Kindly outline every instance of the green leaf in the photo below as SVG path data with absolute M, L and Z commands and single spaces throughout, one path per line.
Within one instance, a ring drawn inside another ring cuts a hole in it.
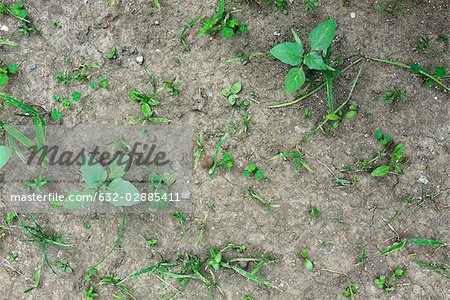
M 419 63 L 414 63 L 410 65 L 410 71 L 417 74 L 418 73 L 421 71 L 421 67 Z
M 219 19 L 223 17 L 224 12 L 225 8 L 225 0 L 220 0 L 219 3 L 217 14 L 217 16 Z
M 4 146 L 0 146 L 0 170 L 5 166 L 7 162 L 10 158 L 13 152 L 11 148 Z
M 158 240 L 156 239 L 151 239 L 146 241 L 147 245 L 152 246 L 157 244 L 158 242 Z
M 303 45 L 301 40 L 297 34 L 292 28 L 291 30 L 293 35 L 296 42 L 299 46 L 302 50 L 303 49 Z
M 77 102 L 79 101 L 81 97 L 81 93 L 76 91 L 72 93 L 72 97 L 73 101 Z
M 304 59 L 304 63 L 308 66 L 309 69 L 314 70 L 327 70 L 327 67 L 323 60 L 322 56 L 315 52 L 311 52 L 307 54 Z
M 380 177 L 385 175 L 389 172 L 390 168 L 391 167 L 387 165 L 383 165 L 378 167 L 371 172 L 371 175 L 375 177 Z
M 169 173 L 163 173 L 161 176 L 162 181 L 167 185 L 169 185 L 173 184 L 176 180 L 175 176 Z
M 62 112 L 55 108 L 51 112 L 51 118 L 54 120 L 60 120 L 62 118 L 63 114 Z
M 435 69 L 436 76 L 440 78 L 445 77 L 446 73 L 446 71 L 445 67 L 441 66 L 437 67 Z
M 329 114 L 325 116 L 327 120 L 334 121 L 336 121 L 340 119 L 340 118 L 337 114 L 333 113 L 331 114 Z
M 434 240 L 424 239 L 418 238 L 414 238 L 416 239 L 408 239 L 407 242 L 411 244 L 425 245 L 432 246 L 444 246 L 448 245 L 446 243 Z
M 290 42 L 286 42 L 281 44 L 280 44 L 273 47 L 270 52 L 273 56 L 283 62 L 292 66 L 296 66 L 302 63 L 303 59 L 303 55 L 304 51 L 302 46 L 297 43 Z
M 8 65 L 8 69 L 11 74 L 13 74 L 17 73 L 19 68 L 18 65 L 19 64 L 13 63 Z M 445 68 L 444 69 L 445 71 Z
M 402 143 L 400 144 L 398 144 L 394 150 L 392 155 L 391 160 L 392 163 L 396 163 L 401 159 L 404 154 L 405 153 L 403 147 L 404 149 L 404 144 Z
M 3 86 L 8 84 L 9 78 L 7 74 L 1 73 L 0 74 L 0 86 Z
M 312 268 L 314 267 L 312 262 L 307 258 L 304 258 L 304 262 L 306 269 L 310 271 L 314 269 Z
M 74 210 L 79 209 L 85 206 L 92 204 L 93 197 L 95 193 L 95 190 L 91 189 L 86 189 L 82 191 L 70 191 L 68 195 L 67 194 L 63 203 L 62 203 L 64 208 L 71 210 Z
M 234 34 L 234 30 L 232 28 L 226 27 L 224 28 L 223 28 L 221 32 L 222 32 L 222 35 L 226 38 L 231 38 Z
M 24 6 L 22 2 L 17 2 L 16 4 L 12 5 L 10 9 L 13 14 L 17 17 L 21 19 L 25 19 L 27 15 L 27 13 L 23 8 Z
M 114 179 L 122 177 L 125 173 L 125 168 L 127 167 L 127 163 L 129 159 L 129 155 L 122 155 L 124 156 L 119 155 L 114 161 L 110 163 L 109 167 L 110 171 L 108 178 L 110 179 Z
M 131 206 L 140 203 L 140 197 L 136 197 L 136 195 L 140 194 L 136 187 L 130 182 L 120 178 L 116 178 L 109 185 L 106 192 L 109 193 L 117 194 L 117 197 L 113 196 L 110 202 L 116 207 Z
M 285 83 L 285 88 L 287 93 L 293 93 L 300 89 L 304 83 L 306 79 L 306 77 L 303 68 L 293 68 L 287 73 Z
M 350 111 L 348 111 L 344 118 L 346 119 L 350 119 L 356 116 L 357 114 L 357 112 L 352 110 Z
M 402 241 L 397 243 L 396 243 L 391 247 L 385 250 L 379 254 L 381 256 L 386 255 L 393 252 L 397 251 L 401 249 L 406 245 L 407 241 L 405 240 Z
M 378 130 L 374 133 L 374 137 L 378 140 L 381 140 L 383 137 L 383 131 L 379 130 Z
M 230 268 L 231 268 L 238 273 L 248 279 L 257 283 L 265 285 L 269 287 L 273 287 L 273 284 L 262 279 L 257 276 L 238 267 L 230 265 L 224 264 L 225 265 Z
M 224 88 L 224 89 L 221 90 L 221 94 L 226 97 L 230 96 L 231 93 L 229 89 Z
M 255 174 L 255 178 L 258 180 L 260 180 L 264 178 L 264 174 L 263 171 L 259 170 L 257 170 Z
M 85 163 L 81 168 L 82 175 L 83 179 L 87 184 L 88 189 L 89 188 L 95 188 L 102 184 L 106 179 L 107 177 L 107 172 L 98 162 L 94 162 L 91 166 L 88 163 L 90 159 L 86 157 L 86 161 Z
M 242 84 L 239 82 L 235 82 L 237 83 L 234 83 L 230 90 L 231 94 L 237 94 L 241 91 L 242 87 Z
M 246 167 L 247 171 L 252 172 L 257 170 L 255 169 L 257 169 L 255 164 L 252 163 L 250 164 Z
M 309 35 L 308 41 L 311 49 L 325 51 L 331 44 L 334 38 L 336 29 L 336 22 L 334 19 L 330 18 L 320 24 L 311 31 Z

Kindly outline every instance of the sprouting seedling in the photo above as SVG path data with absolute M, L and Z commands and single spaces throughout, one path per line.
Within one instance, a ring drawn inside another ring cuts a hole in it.
M 263 3 L 271 4 L 281 9 L 283 14 L 286 15 L 288 14 L 288 5 L 287 0 L 262 0 Z M 256 0 L 254 1 L 259 4 L 260 4 L 260 2 Z
M 355 284 L 350 284 L 342 293 L 344 297 L 350 297 L 351 299 L 355 299 L 355 297 L 357 294 L 358 288 L 359 290 L 358 286 L 354 285 Z
M 35 289 L 39 287 L 40 280 L 42 268 L 44 263 L 44 259 L 42 259 L 38 265 L 36 269 L 34 285 L 24 290 L 24 293 L 30 293 Z
M 401 166 L 403 159 L 404 153 L 404 144 L 401 143 L 397 145 L 392 153 L 390 163 L 389 165 L 382 165 L 378 167 L 371 172 L 371 175 L 375 177 L 380 177 L 385 175 L 390 171 L 392 170 L 395 174 L 402 174 L 402 170 Z
M 109 59 L 116 59 L 117 57 L 117 49 L 114 45 L 110 50 L 108 54 L 105 56 Z
M 313 263 L 312 262 L 309 257 L 309 254 L 307 249 L 303 249 L 301 253 L 301 257 L 303 260 L 305 266 L 308 271 L 312 271 L 314 267 Z
M 208 208 L 204 217 L 201 223 L 199 232 L 197 240 L 196 245 L 198 245 L 202 242 L 208 219 L 210 213 L 214 211 L 215 207 L 215 203 L 213 202 L 208 204 Z
M 385 146 L 390 142 L 392 141 L 392 136 L 389 134 L 387 134 L 385 135 L 382 130 L 378 130 L 374 133 L 374 137 L 378 140 L 381 145 Z
M 171 213 L 171 214 L 175 219 L 176 223 L 180 224 L 182 227 L 182 232 L 184 236 L 186 232 L 187 214 L 183 213 L 184 212 L 179 212 L 176 211 Z
M 58 110 L 60 109 L 55 108 L 51 111 L 50 115 L 51 119 L 56 121 L 61 120 L 63 115 L 62 111 Z
M 44 176 L 39 176 L 39 177 L 32 179 L 28 179 L 26 182 L 24 187 L 27 192 L 36 191 L 40 193 L 44 192 L 45 190 L 46 185 L 47 185 L 52 182 L 52 180 L 48 178 L 42 177 Z
M 194 166 L 195 168 L 200 160 L 201 154 L 203 152 L 204 148 L 204 143 L 203 132 L 200 132 L 197 142 L 197 150 L 195 155 Z
M 395 89 L 391 91 L 389 91 L 383 94 L 383 101 L 388 104 L 396 104 L 396 103 L 404 101 L 406 98 L 406 91 L 403 89 Z
M 324 71 L 328 70 L 333 71 L 334 69 L 324 61 L 324 59 L 330 51 L 330 47 L 335 35 L 336 25 L 336 21 L 330 18 L 320 24 L 311 31 L 308 40 L 311 50 L 308 54 L 304 55 L 304 48 L 301 39 L 293 29 L 292 33 L 296 42 L 287 42 L 277 45 L 271 49 L 271 54 L 284 63 L 294 67 L 289 70 L 286 76 L 285 83 L 285 88 L 287 93 L 293 93 L 300 89 L 304 84 L 306 80 L 306 76 L 303 67 L 304 66 L 311 70 L 315 70 Z M 322 54 L 318 54 L 320 50 Z
M 246 52 L 241 50 L 236 53 L 236 56 L 226 60 L 228 63 L 235 62 L 240 62 L 244 65 L 250 63 L 251 59 L 257 57 L 267 56 L 270 53 L 264 52 L 255 51 L 251 52 Z
M 408 274 L 402 269 L 401 268 L 397 268 L 392 275 L 387 277 L 383 275 L 378 278 L 374 280 L 375 285 L 386 292 L 392 292 L 396 290 L 396 288 L 393 284 L 397 281 L 398 278 L 404 277 Z
M 67 70 L 53 74 L 53 76 L 59 84 L 63 83 L 64 84 L 69 84 L 70 82 L 77 81 L 80 83 L 84 83 L 91 79 L 96 73 L 96 70 L 100 69 L 100 66 L 94 63 L 85 63 L 78 66 L 78 67 L 71 71 Z
M 56 262 L 56 266 L 60 268 L 62 270 L 67 273 L 72 273 L 73 271 L 73 269 L 71 268 L 67 259 L 61 259 L 61 260 Z
M 229 104 L 234 107 L 240 107 L 244 110 L 248 107 L 250 103 L 248 100 L 244 100 L 239 97 L 239 93 L 240 93 L 242 89 L 242 84 L 239 82 L 235 82 L 230 89 L 225 88 L 221 90 L 221 94 L 225 97 L 227 98 Z
M 30 214 L 30 218 L 33 220 L 34 226 L 27 225 L 18 215 L 19 222 L 20 220 L 20 225 L 25 231 L 31 235 L 31 239 L 24 241 L 30 243 L 36 243 L 40 245 L 43 252 L 45 262 L 50 268 L 53 273 L 56 273 L 51 264 L 48 257 L 47 248 L 50 245 L 71 248 L 76 248 L 72 244 L 68 244 L 61 241 L 66 236 L 59 236 L 55 234 L 47 234 L 41 226 L 37 219 L 35 218 L 33 214 Z
M 148 177 L 148 185 L 149 197 L 151 194 L 151 198 L 148 198 L 150 200 L 150 205 L 156 208 L 163 208 L 169 205 L 173 197 L 169 193 L 170 186 L 176 181 L 176 177 L 171 174 L 166 172 L 161 174 L 154 173 L 150 173 Z
M 313 219 L 318 219 L 320 213 L 320 209 L 315 206 L 313 206 L 313 208 L 312 206 L 308 212 L 307 211 L 307 216 Z
M 188 22 L 183 28 L 180 34 L 177 39 L 180 44 L 182 45 L 184 50 L 190 52 L 190 48 L 186 41 L 186 35 L 189 29 L 193 26 L 198 23 L 202 20 L 204 19 L 204 17 L 200 17 L 198 18 L 197 18 Z
M 19 69 L 19 67 L 17 63 L 12 63 L 6 66 L 0 66 L 0 86 L 2 86 L 7 85 L 11 76 L 17 74 Z
M 383 256 L 388 254 L 399 250 L 409 244 L 419 245 L 430 246 L 438 246 L 438 247 L 447 245 L 446 243 L 434 240 L 418 238 L 415 238 L 411 239 L 406 239 L 396 243 L 394 245 L 387 249 L 383 251 L 378 255 Z
M 1 2 L 0 3 L 0 16 L 4 14 L 8 14 L 18 19 L 22 22 L 20 26 L 19 32 L 24 35 L 27 35 L 33 32 L 37 32 L 36 28 L 34 26 L 28 18 L 28 14 L 24 6 L 23 2 L 20 2 L 20 1 L 13 4 L 8 8 L 6 5 Z
M 319 1 L 311 0 L 305 0 L 304 3 L 304 8 L 311 14 L 313 13 L 313 9 L 321 5 Z
M 93 300 L 99 296 L 99 294 L 94 291 L 94 287 L 92 286 L 90 286 L 88 290 L 83 290 L 82 292 L 83 294 L 86 298 L 86 300 Z
M 214 36 L 217 32 L 221 31 L 223 37 L 227 38 L 231 38 L 235 34 L 239 34 L 247 31 L 249 27 L 245 24 L 242 24 L 236 19 L 232 17 L 231 12 L 225 13 L 225 0 L 219 0 L 219 4 L 217 13 L 215 17 L 207 19 L 203 22 L 202 26 L 198 32 L 198 36 L 203 36 L 207 34 Z
M 405 8 L 405 4 L 404 4 L 403 0 L 389 0 L 385 2 L 380 4 L 376 7 L 376 10 L 382 15 L 386 15 L 388 14 L 392 16 L 395 16 L 400 13 L 404 12 Z
M 257 168 L 255 164 L 253 163 L 251 163 L 247 165 L 246 169 L 243 173 L 244 176 L 247 177 L 252 177 L 252 176 L 259 180 L 263 179 L 265 176 L 263 171 Z
M 423 37 L 420 37 L 417 43 L 417 46 L 416 51 L 421 54 L 427 53 L 429 48 L 430 48 L 430 45 L 431 39 L 427 36 Z
M 120 294 L 114 295 L 115 300 L 116 299 L 128 299 L 126 298 L 127 296 L 131 298 L 132 299 L 136 299 L 126 286 L 121 282 L 121 278 L 118 276 L 113 275 L 115 274 L 107 274 L 109 275 L 105 277 L 101 279 L 100 278 L 99 285 L 108 285 L 113 286 L 119 288 L 121 292 L 125 297 L 120 296 Z
M 303 166 L 308 172 L 313 173 L 315 173 L 314 172 L 303 158 L 303 153 L 297 149 L 297 152 L 283 152 L 276 155 L 271 158 L 271 159 L 282 158 L 286 158 L 284 159 L 290 158 L 295 160 L 295 169 L 297 173 L 300 173 L 300 166 Z
M 267 208 L 268 212 L 272 212 L 273 208 L 273 207 L 270 202 L 261 196 L 261 195 L 254 191 L 253 187 L 249 187 L 246 192 L 245 195 L 245 197 L 251 198 L 256 200 L 260 202 L 261 204 Z
M 173 82 L 167 80 L 163 80 L 164 85 L 164 89 L 165 88 L 169 90 L 168 93 L 169 95 L 174 96 L 179 95 L 181 91 L 180 91 L 179 87 L 181 87 L 181 84 Z
M 79 101 L 81 98 L 81 93 L 77 91 L 74 91 L 71 95 L 71 97 L 59 97 L 58 95 L 54 95 L 53 98 L 54 102 L 60 102 L 62 105 L 64 109 L 71 109 L 75 103 L 79 102 Z

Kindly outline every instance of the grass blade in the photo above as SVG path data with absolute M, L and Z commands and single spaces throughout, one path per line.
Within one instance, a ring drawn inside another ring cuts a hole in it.
M 2 99 L 10 103 L 27 113 L 34 116 L 38 116 L 39 114 L 39 112 L 30 106 L 21 101 L 11 97 L 8 95 L 4 93 L 0 93 L 0 99 Z
M 444 246 L 448 245 L 446 243 L 434 240 L 424 239 L 418 238 L 414 238 L 416 239 L 408 239 L 407 242 L 411 244 L 423 245 L 434 246 Z
M 26 289 L 24 292 L 25 293 L 29 293 L 33 291 L 34 289 L 38 288 L 40 280 L 42 268 L 44 261 L 45 260 L 41 260 L 41 261 L 38 265 L 36 271 L 35 278 L 35 282 L 34 286 L 31 287 Z
M 10 135 L 15 139 L 28 148 L 32 148 L 35 146 L 34 142 L 19 131 L 13 127 L 7 124 L 0 122 L 0 127 L 1 127 Z
M 438 273 L 447 278 L 450 278 L 449 272 L 450 268 L 442 268 L 431 265 L 421 261 L 415 260 L 415 262 L 419 265 L 428 269 L 432 271 L 438 272 Z
M 16 46 L 20 46 L 20 44 L 13 41 L 7 40 L 0 40 L 0 45 L 5 45 Z
M 222 265 L 225 267 L 233 269 L 233 270 L 241 275 L 246 278 L 257 283 L 265 285 L 269 287 L 275 287 L 271 283 L 264 280 L 253 274 L 242 269 L 238 267 L 223 263 Z
M 407 241 L 405 240 L 402 241 L 397 243 L 396 243 L 391 247 L 385 250 L 378 255 L 383 256 L 393 252 L 397 251 L 401 249 L 406 245 Z

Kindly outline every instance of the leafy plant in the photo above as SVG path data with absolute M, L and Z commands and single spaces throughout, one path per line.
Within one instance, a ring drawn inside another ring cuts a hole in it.
M 388 144 L 388 143 L 392 141 L 392 136 L 390 134 L 384 135 L 383 131 L 382 130 L 378 130 L 374 133 L 374 137 L 378 140 L 380 144 L 384 146 Z
M 417 43 L 417 46 L 416 51 L 421 54 L 427 53 L 427 51 L 430 47 L 430 45 L 431 39 L 427 36 L 423 37 L 420 37 L 420 38 Z
M 33 286 L 28 288 L 24 290 L 24 293 L 30 293 L 35 289 L 39 287 L 40 280 L 42 268 L 44 263 L 44 259 L 42 259 L 40 263 L 38 265 L 36 269 L 34 285 Z
M 56 266 L 57 266 L 63 270 L 64 272 L 68 273 L 72 273 L 73 271 L 74 270 L 70 267 L 67 259 L 63 259 L 61 260 L 56 262 Z
M 400 143 L 395 148 L 391 156 L 390 164 L 388 165 L 382 165 L 378 167 L 371 172 L 371 175 L 375 177 L 380 177 L 385 175 L 390 171 L 392 170 L 395 174 L 402 174 L 402 170 L 401 166 L 402 160 L 404 153 L 404 144 Z
M 313 13 L 313 9 L 319 6 L 320 6 L 320 2 L 315 0 L 304 0 L 304 8 L 311 14 Z
M 312 271 L 314 267 L 314 266 L 311 260 L 309 259 L 309 255 L 308 250 L 304 249 L 303 249 L 301 253 L 301 257 L 303 260 L 305 266 L 308 271 Z
M 388 104 L 396 104 L 396 103 L 404 101 L 406 98 L 406 90 L 402 89 L 395 89 L 395 90 L 384 93 L 382 99 L 383 97 L 383 101 Z
M 377 287 L 385 291 L 386 292 L 391 292 L 395 291 L 396 287 L 392 284 L 399 278 L 406 276 L 407 274 L 403 269 L 397 268 L 391 276 L 389 277 L 383 275 L 376 279 L 374 281 Z
M 150 205 L 156 208 L 163 208 L 170 205 L 171 197 L 169 193 L 170 186 L 177 180 L 172 174 L 168 173 L 159 174 L 155 173 L 150 173 L 148 177 L 148 189 L 149 195 L 152 195 L 152 201 L 150 201 Z
M 423 267 L 427 269 L 438 273 L 445 277 L 450 279 L 450 266 L 445 266 L 445 265 L 441 267 L 437 266 L 434 264 L 429 264 L 421 261 L 415 260 L 415 261 L 418 265 Z
M 264 178 L 265 176 L 263 171 L 257 168 L 255 164 L 253 163 L 251 163 L 247 165 L 246 170 L 243 174 L 245 177 L 250 177 L 254 176 L 257 180 L 260 180 Z
M 116 59 L 117 57 L 117 49 L 114 45 L 110 50 L 108 54 L 105 56 L 109 59 Z
M 379 13 L 383 15 L 387 15 L 388 14 L 392 16 L 396 16 L 396 15 L 405 11 L 405 5 L 403 0 L 389 0 L 378 5 L 376 8 Z
M 19 68 L 17 63 L 12 63 L 6 66 L 0 66 L 0 86 L 2 86 L 7 85 L 11 76 L 17 74 Z
M 83 290 L 82 292 L 84 296 L 85 294 L 86 300 L 93 300 L 99 296 L 99 294 L 94 291 L 94 287 L 92 286 L 90 286 L 88 290 Z
M 247 100 L 242 100 L 239 96 L 240 91 L 241 93 L 242 87 L 242 86 L 240 82 L 235 82 L 229 90 L 225 88 L 221 90 L 221 94 L 228 99 L 228 102 L 231 106 L 236 107 L 241 107 L 241 109 L 245 110 L 248 106 L 251 103 Z
M 328 70 L 333 71 L 334 69 L 323 60 L 331 51 L 330 47 L 335 35 L 336 25 L 336 21 L 331 18 L 321 23 L 310 32 L 308 40 L 311 50 L 308 54 L 304 55 L 304 48 L 301 39 L 293 29 L 292 32 L 295 42 L 287 42 L 277 45 L 270 50 L 271 54 L 282 62 L 293 67 L 289 71 L 286 76 L 285 87 L 287 93 L 293 93 L 300 89 L 304 84 L 306 80 L 305 72 L 302 66 L 306 66 L 310 70 L 315 70 L 324 71 Z
M 225 0 L 219 0 L 219 4 L 217 14 L 212 18 L 205 20 L 197 34 L 200 36 L 203 36 L 209 34 L 213 36 L 220 31 L 225 38 L 231 38 L 235 34 L 239 34 L 247 31 L 248 29 L 247 24 L 242 24 L 236 19 L 232 17 L 231 12 L 225 13 Z
M 27 35 L 34 32 L 38 32 L 28 17 L 28 14 L 24 6 L 23 2 L 20 1 L 13 4 L 8 8 L 6 5 L 1 2 L 0 3 L 0 16 L 3 14 L 8 14 L 12 16 L 13 16 L 21 21 L 19 32 L 24 35 Z
M 314 207 L 311 207 L 309 211 L 307 213 L 308 216 L 314 219 L 318 219 L 320 212 L 319 208 L 315 207 L 317 206 L 312 206 Z
M 343 296 L 346 297 L 351 297 L 351 299 L 354 299 L 355 295 L 356 295 L 359 288 L 356 285 L 352 284 L 351 283 L 343 292 Z
M 39 176 L 38 178 L 32 179 L 28 179 L 25 184 L 25 189 L 27 192 L 36 191 L 40 193 L 43 193 L 45 190 L 45 186 L 50 183 L 52 182 L 52 180 L 48 178 L 42 177 L 44 176 Z

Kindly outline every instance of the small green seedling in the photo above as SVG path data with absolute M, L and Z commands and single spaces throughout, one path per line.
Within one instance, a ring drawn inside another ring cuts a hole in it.
M 251 294 L 245 294 L 242 299 L 243 300 L 255 300 L 254 296 Z
M 18 73 L 19 68 L 17 63 L 12 63 L 6 66 L 0 66 L 0 86 L 4 86 L 7 85 L 12 75 L 14 75 Z
M 253 189 L 253 187 L 249 187 L 246 192 L 245 195 L 245 197 L 254 199 L 258 201 L 264 206 L 267 208 L 268 212 L 272 212 L 273 208 L 273 207 L 269 201 L 268 201 L 256 192 Z
M 44 176 L 39 176 L 39 177 L 32 180 L 30 179 L 27 180 L 25 184 L 25 190 L 29 193 L 32 191 L 36 191 L 40 193 L 42 193 L 45 191 L 46 185 L 47 185 L 52 182 L 52 180 L 48 178 L 42 177 Z
M 179 95 L 181 91 L 179 88 L 180 86 L 181 88 L 181 84 L 173 82 L 167 80 L 163 80 L 165 90 L 166 89 L 168 89 L 168 94 L 172 96 L 174 96 Z
M 180 224 L 182 226 L 182 230 L 183 236 L 185 235 L 186 231 L 186 225 L 188 217 L 186 213 L 180 212 L 172 212 L 171 214 L 175 219 L 176 223 Z
M 150 239 L 146 241 L 146 244 L 149 246 L 153 246 L 157 245 L 158 241 L 158 239 Z
M 270 50 L 271 54 L 282 62 L 293 67 L 289 71 L 286 76 L 285 83 L 285 88 L 287 93 L 293 93 L 300 89 L 304 84 L 306 80 L 305 72 L 302 66 L 306 66 L 309 70 L 330 71 L 335 71 L 332 67 L 324 61 L 331 52 L 331 48 L 330 47 L 335 35 L 336 27 L 336 21 L 330 18 L 317 26 L 310 32 L 308 40 L 311 50 L 308 54 L 304 55 L 304 48 L 301 39 L 293 29 L 292 32 L 295 42 L 287 42 L 277 45 Z
M 387 277 L 383 275 L 376 279 L 374 281 L 377 287 L 385 291 L 386 292 L 393 292 L 397 289 L 396 288 L 393 284 L 397 281 L 398 278 L 405 277 L 407 274 L 403 269 L 397 268 L 394 272 L 390 277 Z
M 71 97 L 59 97 L 58 95 L 54 95 L 53 100 L 56 102 L 60 102 L 62 105 L 64 109 L 70 109 L 73 107 L 74 103 L 79 102 L 79 101 L 81 98 L 81 93 L 76 91 L 72 93 Z
M 244 176 L 249 178 L 250 177 L 254 176 L 257 180 L 260 180 L 264 178 L 265 176 L 263 171 L 257 168 L 255 164 L 253 163 L 251 163 L 247 165 L 246 169 L 243 173 Z
M 286 158 L 291 158 L 295 160 L 295 169 L 297 173 L 300 173 L 300 165 L 304 167 L 308 172 L 313 173 L 315 173 L 314 172 L 303 158 L 303 153 L 298 150 L 296 151 L 298 152 L 283 152 L 276 155 L 271 158 L 272 159 L 281 158 L 288 159 Z
M 420 37 L 420 38 L 417 43 L 417 46 L 416 50 L 419 54 L 423 54 L 428 53 L 428 48 L 429 50 L 430 46 L 431 39 L 427 36 L 423 37 Z
M 349 298 L 354 299 L 357 294 L 358 289 L 359 289 L 357 285 L 351 284 L 343 291 L 343 296 L 346 297 L 351 297 Z
M 170 187 L 176 180 L 175 176 L 169 173 L 158 174 L 154 173 L 150 173 L 148 177 L 148 190 L 149 194 L 153 197 L 150 202 L 150 205 L 155 208 L 160 208 L 158 209 L 164 208 L 171 204 L 170 200 L 173 200 L 170 193 L 169 194 Z
M 394 16 L 405 11 L 405 5 L 403 0 L 389 0 L 376 6 L 376 10 L 382 15 L 387 15 Z
M 309 211 L 307 212 L 307 216 L 313 219 L 318 219 L 320 212 L 319 208 L 315 207 L 317 206 L 312 206 L 314 207 L 311 207 Z
M 56 266 L 57 266 L 63 270 L 64 272 L 68 273 L 72 273 L 73 271 L 74 270 L 70 267 L 67 259 L 63 259 L 61 260 L 56 262 Z
M 306 118 L 310 118 L 312 115 L 312 111 L 307 108 L 304 108 L 303 113 L 303 117 Z
M 62 119 L 63 114 L 59 109 L 55 108 L 51 111 L 50 115 L 51 119 L 57 121 Z
M 53 76 L 59 84 L 63 83 L 64 84 L 69 84 L 70 82 L 77 81 L 81 83 L 84 83 L 90 80 L 95 74 L 96 70 L 100 69 L 100 66 L 94 63 L 86 63 L 79 66 L 71 71 L 67 70 L 53 74 Z
M 381 177 L 385 175 L 389 172 L 392 171 L 396 174 L 402 174 L 403 172 L 401 165 L 403 163 L 404 159 L 403 157 L 405 152 L 404 151 L 404 144 L 400 143 L 395 148 L 391 156 L 390 164 L 388 165 L 382 165 L 378 167 L 371 172 L 371 175 L 375 177 Z
M 406 98 L 406 90 L 402 89 L 395 89 L 392 91 L 390 91 L 383 94 L 383 101 L 388 104 L 395 104 L 399 102 L 403 102 Z
M 213 202 L 208 204 L 208 208 L 204 217 L 201 223 L 199 232 L 197 240 L 196 245 L 198 245 L 202 242 L 208 219 L 210 213 L 214 211 L 215 209 L 215 205 L 217 205 Z
M 314 266 L 311 260 L 309 259 L 309 255 L 308 250 L 304 249 L 303 249 L 301 253 L 301 257 L 303 260 L 305 266 L 308 271 L 312 271 L 314 267 Z
M 313 9 L 321 5 L 319 1 L 311 0 L 305 0 L 304 3 L 304 8 L 311 14 L 313 13 Z
M 117 57 L 117 49 L 114 45 L 110 50 L 108 54 L 107 53 L 106 58 L 111 59 L 116 59 Z
M 262 0 L 262 2 L 267 4 L 271 4 L 281 9 L 283 14 L 286 15 L 288 14 L 288 5 L 287 0 Z M 256 1 L 254 1 L 258 3 L 260 2 Z
M 392 136 L 389 134 L 387 134 L 385 135 L 382 130 L 378 130 L 374 133 L 374 137 L 378 140 L 381 145 L 385 146 L 389 144 L 392 140 Z
M 383 251 L 378 255 L 383 256 L 388 254 L 399 250 L 409 244 L 419 245 L 430 246 L 435 246 L 439 247 L 448 245 L 446 243 L 434 240 L 425 239 L 419 238 L 414 238 L 412 239 L 406 239 L 396 243 L 394 245 L 387 249 Z
M 225 13 L 225 0 L 219 0 L 219 4 L 217 14 L 215 17 L 208 19 L 203 22 L 202 26 L 198 32 L 198 36 L 203 36 L 209 34 L 213 37 L 217 32 L 221 31 L 223 37 L 227 38 L 231 38 L 235 34 L 239 34 L 247 31 L 248 29 L 247 24 L 242 24 L 236 19 L 231 17 L 231 12 Z
M 99 297 L 99 294 L 94 291 L 94 287 L 93 286 L 89 286 L 91 287 L 87 290 L 83 290 L 82 292 L 85 297 L 86 297 L 86 300 L 93 300 L 98 297 Z
M 51 24 L 56 28 L 59 29 L 63 28 L 62 27 L 57 20 L 51 20 Z
M 28 35 L 31 33 L 37 32 L 36 28 L 34 26 L 28 18 L 28 14 L 24 6 L 23 2 L 20 1 L 13 4 L 8 8 L 6 5 L 1 2 L 0 3 L 0 16 L 8 14 L 12 16 L 13 16 L 21 21 L 19 32 L 24 35 Z
M 239 93 L 240 93 L 242 89 L 242 84 L 239 82 L 235 82 L 229 90 L 225 88 L 221 90 L 221 94 L 225 97 L 227 98 L 229 104 L 234 107 L 239 107 L 244 110 L 248 107 L 250 103 L 248 100 L 244 100 L 239 97 Z
M 35 277 L 35 281 L 33 286 L 24 290 L 24 293 L 30 293 L 35 289 L 39 287 L 40 280 L 42 268 L 44 263 L 44 259 L 42 259 L 40 263 L 38 265 L 36 269 Z
M 418 265 L 423 267 L 429 270 L 436 272 L 441 275 L 449 279 L 450 279 L 450 266 L 448 265 L 444 265 L 441 267 L 436 266 L 436 264 L 430 264 L 420 261 L 415 260 L 415 261 Z
M 204 143 L 203 132 L 200 132 L 197 142 L 197 150 L 195 156 L 194 166 L 195 168 L 200 160 L 201 155 L 204 149 Z

